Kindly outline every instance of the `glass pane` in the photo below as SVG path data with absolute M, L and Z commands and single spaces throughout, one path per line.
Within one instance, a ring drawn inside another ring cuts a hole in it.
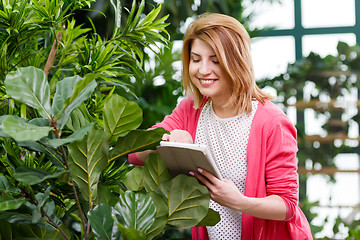
M 270 3 L 270 1 L 255 1 L 253 4 L 250 0 L 245 0 L 244 3 L 245 11 L 245 15 L 253 12 L 254 14 L 250 24 L 250 28 L 258 27 L 259 28 L 269 27 L 270 26 L 275 27 L 275 29 L 289 29 L 294 28 L 294 0 L 283 0 L 279 3 L 275 1 L 274 3 Z
M 303 37 L 303 56 L 308 56 L 310 52 L 314 52 L 318 54 L 323 57 L 330 54 L 331 55 L 337 55 L 337 50 L 336 48 L 339 41 L 342 41 L 347 43 L 352 46 L 356 44 L 356 38 L 355 34 L 349 34 L 336 34 L 314 35 L 308 35 Z
M 319 205 L 323 207 L 316 208 L 312 208 L 312 212 L 317 213 L 317 217 L 313 219 L 312 223 L 316 225 L 321 225 L 325 224 L 324 229 L 316 235 L 316 238 L 321 238 L 326 236 L 333 237 L 333 233 L 332 228 L 334 224 L 335 220 L 338 216 L 338 213 L 344 219 L 348 217 L 353 210 L 350 206 L 356 206 L 360 200 L 360 175 L 356 173 L 336 173 L 334 176 L 336 182 L 329 184 L 329 176 L 319 174 L 315 175 L 310 175 L 307 180 L 307 195 L 310 202 L 319 201 Z M 354 170 L 359 169 L 359 158 L 357 154 L 338 154 L 334 160 L 336 165 L 339 169 L 343 169 Z M 330 206 L 346 206 L 340 209 L 332 207 Z M 346 231 L 338 233 L 344 235 L 346 238 Z M 328 216 L 326 224 L 323 220 Z M 345 239 L 343 238 L 335 238 L 338 239 Z
M 355 25 L 355 4 L 354 0 L 302 0 L 302 24 L 304 28 L 324 27 L 347 26 L 351 26 Z
M 288 64 L 295 61 L 295 42 L 293 37 L 289 36 L 285 36 L 281 37 L 274 37 L 254 38 L 252 41 L 252 55 L 255 74 L 256 79 L 259 79 L 267 77 L 273 77 L 285 72 Z

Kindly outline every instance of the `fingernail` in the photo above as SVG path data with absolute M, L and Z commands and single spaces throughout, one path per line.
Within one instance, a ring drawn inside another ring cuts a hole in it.
M 194 174 L 191 170 L 189 173 L 189 175 L 194 176 Z
M 204 171 L 200 168 L 198 168 L 198 171 L 201 173 Z

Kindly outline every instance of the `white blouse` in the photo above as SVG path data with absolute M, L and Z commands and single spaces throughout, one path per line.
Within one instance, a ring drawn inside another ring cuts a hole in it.
M 195 143 L 199 144 L 203 144 L 207 146 L 213 158 L 217 163 L 223 178 L 232 180 L 239 189 L 241 193 L 244 193 L 245 187 L 245 183 L 247 172 L 247 166 L 246 153 L 251 124 L 258 105 L 258 101 L 252 101 L 252 112 L 249 114 L 244 113 L 234 117 L 222 119 L 216 116 L 213 110 L 211 102 L 209 100 L 205 105 L 200 115 L 196 132 Z M 210 239 L 222 240 L 235 239 L 241 239 L 241 219 L 242 213 L 222 206 L 211 200 L 209 207 L 218 212 L 222 220 L 212 227 L 207 227 L 208 234 Z

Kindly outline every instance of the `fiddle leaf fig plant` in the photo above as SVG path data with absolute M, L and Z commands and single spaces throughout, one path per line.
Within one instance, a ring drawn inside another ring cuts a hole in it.
M 52 101 L 35 93 L 35 87 L 28 87 L 41 85 L 46 89 L 47 81 L 44 81 L 43 70 L 32 67 L 19 68 L 15 73 L 10 73 L 5 82 L 8 95 L 24 104 L 39 110 L 45 118 L 38 118 L 31 121 L 12 116 L 3 117 L 0 127 L 1 133 L 16 144 L 30 150 L 29 157 L 24 158 L 24 165 L 15 167 L 12 181 L 1 174 L 3 201 L 0 206 L 3 216 L 12 217 L 10 222 L 36 224 L 47 230 L 58 230 L 66 239 L 70 239 L 63 230 L 63 218 L 77 208 L 84 238 L 88 239 L 91 233 L 97 240 L 109 235 L 113 239 L 151 239 L 163 233 L 166 228 L 187 228 L 195 225 L 205 218 L 208 211 L 210 196 L 206 187 L 199 184 L 195 178 L 182 175 L 172 178 L 159 154 L 151 154 L 143 167 L 138 166 L 129 171 L 132 167 L 123 158 L 128 154 L 140 150 L 155 149 L 165 131 L 162 127 L 151 130 L 137 130 L 142 121 L 142 112 L 136 103 L 128 101 L 119 95 L 112 95 L 106 102 L 103 109 L 104 127 L 93 121 L 70 134 L 63 128 L 66 124 L 57 125 L 57 120 L 63 119 L 63 115 L 70 116 L 75 109 L 72 102 L 79 106 L 90 97 L 96 86 L 96 80 L 86 81 L 87 85 L 83 83 L 84 79 L 78 76 L 63 79 L 57 83 L 56 90 Z M 106 184 L 112 174 L 125 170 L 127 174 L 116 179 L 120 184 Z M 46 159 L 49 153 L 56 153 L 61 164 L 56 165 Z M 99 191 L 107 191 L 112 198 L 103 198 L 100 203 Z M 134 188 L 132 178 L 136 176 L 141 179 L 140 187 Z M 60 181 L 64 182 L 72 188 L 55 189 Z M 20 81 L 24 84 L 18 85 L 10 84 L 10 81 Z M 36 145 L 43 146 L 42 151 L 34 151 Z M 100 223 L 111 222 L 105 229 Z M 27 219 L 23 218 L 24 212 L 28 212 Z M 34 93 L 23 96 L 19 93 Z M 14 194 L 9 194 L 11 189 L 15 189 Z M 62 208 L 61 214 L 55 214 Z M 67 207 L 67 201 L 72 203 Z
M 147 150 L 155 150 L 166 130 L 159 128 L 148 130 L 138 129 L 143 121 L 143 111 L 136 103 L 119 94 L 119 89 L 129 90 L 129 85 L 121 81 L 135 76 L 143 68 L 145 48 L 152 50 L 169 42 L 164 36 L 167 16 L 157 19 L 161 5 L 144 15 L 144 0 L 138 6 L 134 0 L 125 22 L 121 27 L 122 11 L 119 0 L 112 1 L 117 21 L 113 36 L 109 39 L 104 39 L 87 29 L 81 29 L 71 17 L 75 11 L 91 4 L 95 0 L 56 0 L 52 1 L 38 0 L 0 0 L 0 44 L 2 48 L 0 56 L 1 67 L 0 82 L 0 194 L 0 239 L 137 239 L 160 239 L 166 229 L 191 227 L 205 221 L 207 225 L 215 224 L 219 219 L 214 214 L 209 218 L 208 212 L 210 197 L 207 189 L 190 176 L 171 177 L 158 154 L 151 154 L 144 167 L 130 165 L 126 157 L 132 153 Z M 186 194 L 181 196 L 179 190 Z

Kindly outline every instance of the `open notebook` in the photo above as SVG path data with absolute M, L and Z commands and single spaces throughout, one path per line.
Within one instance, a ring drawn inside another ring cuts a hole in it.
M 165 163 L 170 173 L 175 176 L 179 174 L 184 174 L 189 175 L 189 171 L 197 172 L 197 168 L 201 168 L 210 172 L 220 179 L 222 179 L 220 172 L 216 163 L 213 159 L 206 146 L 205 145 L 185 143 L 173 142 L 161 141 L 160 144 L 157 148 L 158 151 Z

